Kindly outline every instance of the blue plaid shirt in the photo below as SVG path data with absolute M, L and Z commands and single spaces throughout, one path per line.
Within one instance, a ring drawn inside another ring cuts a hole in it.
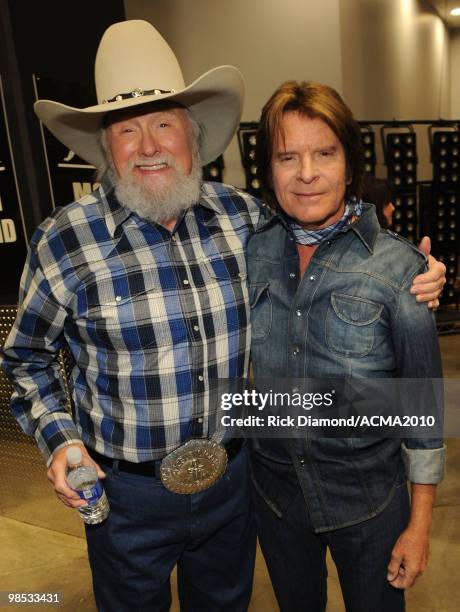
M 157 224 L 146 222 L 118 203 L 111 188 L 100 190 L 54 212 L 34 233 L 22 279 L 18 317 L 2 350 L 2 365 L 16 388 L 12 398 L 12 410 L 25 432 L 34 435 L 49 464 L 53 451 L 78 440 L 106 456 L 139 462 L 163 457 L 191 437 L 206 437 L 209 405 L 209 380 L 242 377 L 247 374 L 250 336 L 245 254 L 247 239 L 259 220 L 259 203 L 249 195 L 223 184 L 203 183 L 201 202 L 187 210 L 172 233 Z M 66 398 L 57 361 L 57 352 L 67 343 L 75 363 L 72 375 L 75 421 L 65 408 Z

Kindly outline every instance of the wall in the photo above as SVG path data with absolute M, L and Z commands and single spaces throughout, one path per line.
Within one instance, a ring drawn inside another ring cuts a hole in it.
M 460 119 L 460 28 L 457 28 L 450 31 L 450 59 L 451 63 L 450 67 L 451 101 L 451 119 Z
M 343 91 L 347 101 L 360 119 L 429 119 L 449 116 L 449 53 L 448 32 L 439 16 L 428 3 L 416 0 L 340 0 L 341 41 L 343 76 Z
M 222 64 L 233 64 L 243 72 L 247 88 L 243 121 L 259 120 L 261 106 L 281 82 L 288 79 L 317 80 L 328 83 L 340 91 L 342 87 L 340 47 L 339 0 L 304 1 L 300 0 L 192 0 L 125 0 L 126 19 L 142 18 L 150 21 L 160 32 L 175 51 L 184 74 L 185 81 L 189 83 L 210 68 Z M 225 156 L 226 169 L 225 181 L 242 187 L 245 183 L 235 138 Z
M 443 22 L 430 4 L 421 0 L 340 0 L 341 40 L 344 96 L 359 120 L 417 120 L 450 118 L 449 34 Z M 427 127 L 416 127 L 419 157 L 418 180 L 431 180 L 432 174 Z M 380 165 L 377 169 L 377 174 L 383 176 L 386 170 Z
M 182 66 L 185 78 L 189 82 L 211 67 L 223 63 L 232 63 L 242 70 L 247 82 L 247 93 L 243 121 L 257 120 L 261 107 L 278 84 L 287 79 L 317 80 L 333 86 L 342 94 L 359 120 L 386 119 L 433 119 L 450 117 L 449 64 L 448 32 L 433 7 L 424 0 L 277 0 L 124 0 L 127 18 L 144 18 L 155 25 L 174 49 Z M 226 168 L 225 181 L 239 185 L 244 181 L 235 140 L 225 155 Z M 427 134 L 424 128 L 417 130 L 421 147 L 419 179 L 431 179 Z M 460 111 L 460 90 L 457 104 Z M 385 169 L 378 167 L 381 176 Z

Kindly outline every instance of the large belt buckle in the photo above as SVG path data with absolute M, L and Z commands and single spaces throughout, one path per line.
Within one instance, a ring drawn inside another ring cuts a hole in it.
M 213 440 L 205 439 L 194 439 L 187 442 L 166 456 L 161 462 L 160 473 L 162 484 L 171 492 L 182 494 L 193 494 L 204 490 L 212 486 L 225 472 L 228 460 L 225 448 Z

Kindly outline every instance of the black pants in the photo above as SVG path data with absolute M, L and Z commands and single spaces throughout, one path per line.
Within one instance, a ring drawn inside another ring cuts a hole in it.
M 248 479 L 247 455 L 245 447 L 229 463 L 225 474 L 208 490 L 192 495 L 180 495 L 167 491 L 160 481 L 152 477 L 129 474 L 117 471 L 117 462 L 110 468 L 105 469 L 107 476 L 104 484 L 111 508 L 108 519 L 99 526 L 86 526 L 87 543 L 97 607 L 100 612 L 165 612 L 171 607 L 170 574 L 176 564 L 181 610 L 187 612 L 246 612 L 251 594 L 256 542 L 254 517 Z
M 277 517 L 258 493 L 254 492 L 257 527 L 260 542 L 281 612 L 324 612 L 327 600 L 327 586 L 326 549 L 329 548 L 337 569 L 347 612 L 404 612 L 404 591 L 392 587 L 387 580 L 387 569 L 393 546 L 407 524 L 409 516 L 409 501 L 406 483 L 398 487 L 392 501 L 378 516 L 356 525 L 319 534 L 313 532 L 304 498 L 299 487 L 299 492 L 281 519 Z

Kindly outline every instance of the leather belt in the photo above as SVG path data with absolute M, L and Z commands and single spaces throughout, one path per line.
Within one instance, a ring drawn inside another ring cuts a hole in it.
M 118 461 L 118 469 L 119 471 L 161 479 L 160 470 L 162 459 L 151 461 L 138 463 L 115 459 L 104 456 L 90 448 L 87 448 L 89 454 L 99 465 L 112 468 L 114 462 Z M 238 454 L 242 447 L 243 443 L 243 438 L 234 438 L 224 445 L 227 455 L 228 461 L 230 461 Z

